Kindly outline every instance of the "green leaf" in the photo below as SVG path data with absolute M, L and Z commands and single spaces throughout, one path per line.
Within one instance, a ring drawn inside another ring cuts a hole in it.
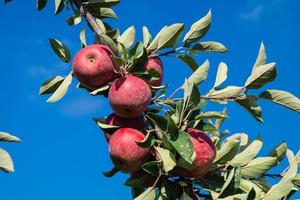
M 262 190 L 255 184 L 251 181 L 243 179 L 241 179 L 240 184 L 240 189 L 246 192 L 250 195 L 250 192 L 251 194 L 253 190 L 255 195 L 253 198 L 250 199 L 257 200 L 261 200 L 262 192 Z
M 87 7 L 111 7 L 119 3 L 121 1 L 119 0 L 88 0 L 86 4 Z
M 211 52 L 226 53 L 228 50 L 224 45 L 218 42 L 211 41 L 207 41 L 205 42 L 200 42 L 196 44 L 192 47 L 192 50 L 199 51 L 207 52 Z
M 145 139 L 139 142 L 136 142 L 139 146 L 144 148 L 148 148 L 154 145 L 155 141 L 155 139 L 153 133 L 154 132 L 150 132 L 150 130 L 146 135 L 146 137 L 144 138 Z
M 211 22 L 211 11 L 209 11 L 206 16 L 202 18 L 193 24 L 188 32 L 184 37 L 184 42 L 189 43 L 195 42 L 200 39 L 208 32 Z
M 81 21 L 81 16 L 80 12 L 76 12 L 73 16 L 69 17 L 66 21 L 69 26 L 70 24 L 70 26 L 79 24 Z
M 85 34 L 86 36 L 86 32 L 85 29 L 82 29 L 80 32 L 79 39 L 80 37 L 81 46 L 82 48 L 86 46 L 87 46 L 86 38 Z
M 59 14 L 63 9 L 64 7 L 64 0 L 55 0 L 55 15 Z
M 175 134 L 178 132 L 178 128 L 174 121 L 173 121 L 171 117 L 164 117 L 160 115 L 153 113 L 149 112 L 147 115 L 147 116 L 150 120 L 152 122 L 156 125 L 157 125 L 158 128 L 166 133 Z
M 235 167 L 246 165 L 248 163 L 254 158 L 255 158 L 261 149 L 263 145 L 262 139 L 259 136 L 257 139 L 252 142 L 249 146 L 240 153 L 235 156 L 230 162 L 229 160 L 229 164 Z
M 190 83 L 186 81 L 184 87 L 184 93 L 183 108 L 186 110 L 192 109 L 198 107 L 198 106 L 201 102 L 200 93 L 198 87 L 194 84 L 188 84 Z
M 218 67 L 218 69 L 216 77 L 215 83 L 213 87 L 214 88 L 215 88 L 222 84 L 227 78 L 227 70 L 228 72 L 227 65 L 223 62 L 221 62 Z
M 234 134 L 226 138 L 225 141 L 226 142 L 233 139 L 238 139 L 240 142 L 240 146 L 246 146 L 248 144 L 249 140 L 249 138 L 247 134 L 243 133 L 237 133 L 235 134 Z
M 277 159 L 274 157 L 259 157 L 252 160 L 246 165 L 242 167 L 241 168 L 241 172 L 243 177 L 252 178 L 254 178 L 262 175 L 267 171 L 273 167 L 277 164 Z
M 232 86 L 228 86 L 221 89 L 217 89 L 212 91 L 207 94 L 206 95 L 207 98 L 212 99 L 218 99 L 225 100 L 234 98 L 240 94 L 243 88 L 244 87 Z
M 60 41 L 56 39 L 49 39 L 50 43 L 51 46 L 53 50 L 60 59 L 65 62 L 68 63 L 70 62 L 71 57 L 69 49 Z
M 148 52 L 151 52 L 157 50 L 158 46 L 158 44 L 160 36 L 168 26 L 164 26 L 158 33 L 155 37 L 150 44 L 147 49 Z
M 110 177 L 114 176 L 115 174 L 119 172 L 119 171 L 120 170 L 115 167 L 113 167 L 110 171 L 104 172 L 103 173 L 104 176 L 109 178 Z
M 133 200 L 154 200 L 156 196 L 155 189 L 154 187 L 150 187 L 148 188 L 140 195 Z
M 116 14 L 111 8 L 101 7 L 88 7 L 88 9 L 92 15 L 96 17 L 97 18 L 101 18 L 99 19 L 106 18 L 112 18 L 116 19 L 118 18 Z
M 0 148 L 0 169 L 4 171 L 5 172 L 10 173 L 14 172 L 14 167 L 13 162 L 9 154 L 4 150 Z
M 208 111 L 209 112 L 205 112 L 200 114 L 195 117 L 195 120 L 212 119 L 224 119 L 228 118 L 228 115 L 226 113 L 222 112 Z
M 216 157 L 214 161 L 214 163 L 225 163 L 233 158 L 236 154 L 238 150 L 239 146 L 239 140 L 233 139 L 231 140 L 229 140 L 222 145 L 221 149 L 217 151 L 217 153 Z
M 0 132 L 0 142 L 4 141 L 7 142 L 20 142 L 21 140 L 17 137 L 5 132 Z
M 293 190 L 294 186 L 294 185 L 291 180 L 287 179 L 289 180 L 282 180 L 278 183 L 274 185 L 273 186 L 264 197 L 264 200 L 270 200 L 281 199 L 286 196 Z
M 275 103 L 279 104 L 297 112 L 300 112 L 300 99 L 292 94 L 286 91 L 280 90 L 266 90 L 259 95 L 260 98 L 264 98 L 265 99 L 270 100 Z
M 72 82 L 72 73 L 70 73 L 61 83 L 57 88 L 54 93 L 49 97 L 51 98 L 48 98 L 47 102 L 49 103 L 53 103 L 59 101 L 66 93 L 69 87 Z
M 110 85 L 106 84 L 108 85 L 105 85 L 97 89 L 92 91 L 92 92 L 89 93 L 94 96 L 100 94 L 101 94 L 105 91 L 109 91 L 108 90 L 110 87 Z
M 60 76 L 56 76 L 56 77 L 50 79 L 44 82 L 40 88 L 39 92 L 40 96 L 41 94 L 45 94 L 54 93 L 57 89 L 62 83 L 64 80 L 64 78 Z
M 283 176 L 282 180 L 293 179 L 297 175 L 298 165 L 296 158 L 291 150 L 288 149 L 286 153 L 286 154 L 288 158 L 289 164 L 289 168 L 284 175 L 284 178 Z
M 166 48 L 173 48 L 176 44 L 178 40 L 184 29 L 184 24 L 180 23 L 178 23 L 169 26 L 162 31 L 158 40 L 157 50 L 160 50 Z
M 261 65 L 254 68 L 251 75 L 250 75 L 245 83 L 244 87 L 248 88 L 249 89 L 258 89 L 262 87 L 266 84 L 275 80 L 277 72 L 276 73 L 275 63 L 268 63 L 270 64 Z
M 96 43 L 98 44 L 102 44 L 106 45 L 113 51 L 115 55 L 118 55 L 119 53 L 117 46 L 113 40 L 107 35 L 106 34 L 102 34 L 100 35 L 96 34 Z
M 193 200 L 193 198 L 189 196 L 189 195 L 184 192 L 183 192 L 180 198 L 180 200 Z
M 263 42 L 262 42 L 260 46 L 260 47 L 256 61 L 253 67 L 252 72 L 254 71 L 256 67 L 261 66 L 266 64 L 266 58 L 267 60 L 265 49 Z
M 260 106 L 257 105 L 257 102 L 258 98 L 254 96 L 250 95 L 245 95 L 245 97 L 237 99 L 235 99 L 235 103 L 236 102 L 245 109 L 259 122 L 263 122 L 262 114 L 262 110 Z
M 103 130 L 116 129 L 120 127 L 118 126 L 116 126 L 107 124 L 105 120 L 103 119 L 95 118 L 94 120 L 101 129 Z
M 191 56 L 185 55 L 178 55 L 177 58 L 179 58 L 181 60 L 192 69 L 193 73 L 194 72 L 198 69 L 199 65 L 197 63 Z
M 118 37 L 117 41 L 125 46 L 125 48 L 127 48 L 131 47 L 135 40 L 136 32 L 135 28 L 133 27 L 135 26 L 132 26 L 127 29 L 126 29 L 122 35 Z
M 145 26 L 143 26 L 143 40 L 144 46 L 146 49 L 149 45 L 152 39 L 152 37 L 147 27 Z
M 170 136 L 167 137 L 167 138 L 169 142 L 176 150 L 183 159 L 190 164 L 192 164 L 195 157 L 195 153 L 193 148 L 193 144 L 189 135 L 189 134 L 183 131 L 179 131 L 178 134 L 174 134 Z
M 176 160 L 175 156 L 170 150 L 161 148 L 159 147 L 155 147 L 155 148 L 158 153 L 163 164 L 163 168 L 165 172 L 168 172 L 172 170 L 176 165 Z
M 278 161 L 279 162 L 284 159 L 284 158 L 286 154 L 287 148 L 287 144 L 284 142 L 278 145 L 273 149 L 271 151 L 268 155 L 272 157 L 276 157 Z
M 230 184 L 232 181 L 233 179 L 234 181 L 235 169 L 232 169 L 228 175 L 224 184 L 223 185 L 221 189 L 219 197 L 220 196 L 221 196 L 226 189 Z
M 44 7 L 45 9 L 46 3 L 47 5 L 47 0 L 37 0 L 37 7 L 38 11 L 41 11 Z
M 194 85 L 192 84 L 198 85 L 204 81 L 207 77 L 209 68 L 209 61 L 207 60 L 192 74 L 183 85 L 182 87 L 185 88 L 187 86 L 187 82 L 192 85 Z
M 143 170 L 152 175 L 155 176 L 159 175 L 160 171 L 160 167 L 162 166 L 162 161 L 158 160 L 160 161 L 152 161 L 145 163 L 142 167 Z

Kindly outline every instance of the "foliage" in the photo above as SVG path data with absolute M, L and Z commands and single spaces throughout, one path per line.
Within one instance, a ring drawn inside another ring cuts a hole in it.
M 263 146 L 263 139 L 259 136 L 251 142 L 248 135 L 244 133 L 229 134 L 221 128 L 222 122 L 228 118 L 227 111 L 206 111 L 205 107 L 208 102 L 223 104 L 230 102 L 235 102 L 247 111 L 259 122 L 263 123 L 262 110 L 258 103 L 262 99 L 266 99 L 295 111 L 300 112 L 300 100 L 292 94 L 286 91 L 274 89 L 264 90 L 258 95 L 253 91 L 261 88 L 276 79 L 276 63 L 267 61 L 264 43 L 261 44 L 257 57 L 249 76 L 242 85 L 223 85 L 227 78 L 228 66 L 223 62 L 219 64 L 214 85 L 208 92 L 200 94 L 198 86 L 205 81 L 208 75 L 210 64 L 208 60 L 199 65 L 194 57 L 205 52 L 227 53 L 227 48 L 222 43 L 214 41 L 202 41 L 210 29 L 212 15 L 211 11 L 190 26 L 185 34 L 186 25 L 182 23 L 177 23 L 165 26 L 153 37 L 147 27 L 143 27 L 143 41 L 135 41 L 136 30 L 133 25 L 120 34 L 119 28 L 114 28 L 106 22 L 107 18 L 117 19 L 117 15 L 112 9 L 120 0 L 55 0 L 55 16 L 66 9 L 70 9 L 74 12 L 67 20 L 67 25 L 79 25 L 84 17 L 87 20 L 90 28 L 95 34 L 95 43 L 105 44 L 111 48 L 116 56 L 111 57 L 120 71 L 126 71 L 147 80 L 157 77 L 157 73 L 145 70 L 144 66 L 148 55 L 166 56 L 173 55 L 187 65 L 193 72 L 179 88 L 167 98 L 165 94 L 168 86 L 152 87 L 153 97 L 150 107 L 144 114 L 148 123 L 146 140 L 137 144 L 143 147 L 151 147 L 157 156 L 142 166 L 144 173 L 138 176 L 129 178 L 124 184 L 132 188 L 134 200 L 149 199 L 197 199 L 201 197 L 208 199 L 288 199 L 299 189 L 299 176 L 298 171 L 299 155 L 294 155 L 284 142 L 275 147 L 268 155 L 261 156 L 259 152 Z M 204 131 L 212 138 L 217 150 L 217 155 L 209 172 L 202 179 L 192 179 L 174 175 L 173 170 L 177 165 L 188 169 L 194 160 L 195 154 L 191 140 L 187 132 L 187 128 L 196 128 Z M 40 90 L 40 94 L 51 94 L 47 102 L 56 102 L 63 98 L 72 82 L 72 71 L 66 76 L 57 76 L 44 82 Z M 71 54 L 66 45 L 57 39 L 50 39 L 50 44 L 58 58 L 67 63 L 71 62 Z M 286 156 L 290 165 L 285 170 L 277 174 L 268 174 L 267 172 L 280 164 Z M 104 87 L 91 91 L 79 84 L 79 88 L 86 89 L 90 95 L 106 95 L 111 83 L 107 83 Z M 95 120 L 102 130 L 106 130 L 114 128 L 99 120 Z M 86 46 L 85 29 L 80 32 L 80 43 L 82 47 Z M 37 10 L 42 10 L 47 4 L 47 0 L 37 0 Z M 110 177 L 119 171 L 114 168 L 109 172 L 104 174 Z M 177 99 L 173 97 L 180 89 L 185 94 Z M 156 180 L 150 186 L 146 184 L 150 176 Z M 270 178 L 278 179 L 277 184 L 271 185 Z

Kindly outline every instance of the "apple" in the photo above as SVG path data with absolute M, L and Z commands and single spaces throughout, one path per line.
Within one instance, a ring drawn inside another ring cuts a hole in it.
M 106 124 L 114 126 L 119 126 L 120 128 L 124 127 L 131 128 L 138 130 L 141 130 L 145 128 L 146 124 L 146 122 L 141 116 L 132 118 L 123 118 L 118 116 L 113 113 L 106 118 Z M 109 141 L 111 136 L 111 134 L 107 132 L 105 132 L 105 137 L 107 141 Z
M 75 76 L 82 85 L 91 90 L 94 90 L 103 86 L 107 83 L 112 81 L 117 78 L 118 74 L 114 72 L 114 64 L 111 58 L 113 54 L 110 48 L 104 45 L 97 44 L 93 44 L 85 47 L 78 52 L 75 57 L 73 63 L 73 72 Z
M 153 86 L 160 86 L 162 84 L 163 74 L 163 65 L 161 59 L 157 56 L 152 56 L 154 57 L 149 57 L 149 58 L 145 67 L 147 71 L 148 70 L 153 69 L 157 71 L 159 75 L 160 78 L 157 80 L 149 80 L 149 82 L 148 83 Z
M 189 128 L 187 131 L 189 134 L 191 138 L 196 155 L 191 170 L 186 169 L 181 167 L 175 167 L 174 170 L 174 174 L 181 176 L 193 178 L 200 178 L 204 176 L 209 170 L 216 156 L 216 150 L 214 145 L 210 138 L 202 131 L 197 129 Z
M 139 131 L 131 128 L 119 128 L 111 137 L 109 143 L 109 150 L 110 156 L 112 161 L 119 170 L 126 173 L 132 173 L 137 171 L 141 169 L 141 167 L 144 163 L 148 161 L 149 157 L 151 156 L 150 152 L 150 148 L 142 148 L 135 143 L 141 141 L 145 138 L 145 135 Z
M 118 79 L 114 81 L 109 90 L 108 96 L 109 102 L 115 114 L 119 116 L 124 118 L 128 118 L 140 116 L 142 112 L 146 110 L 151 100 L 151 91 L 147 83 L 143 80 L 135 76 L 131 75 L 127 75 Z

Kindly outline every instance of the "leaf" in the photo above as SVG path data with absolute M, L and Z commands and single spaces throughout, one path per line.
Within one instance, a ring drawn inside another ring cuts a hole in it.
M 208 32 L 211 22 L 211 11 L 209 11 L 206 16 L 202 18 L 193 24 L 188 32 L 184 37 L 184 42 L 189 43 L 195 42 L 201 38 Z
M 240 189 L 246 192 L 250 195 L 250 192 L 251 194 L 253 190 L 255 194 L 256 195 L 252 198 L 250 199 L 256 200 L 260 200 L 262 195 L 262 190 L 255 184 L 251 181 L 243 179 L 241 179 L 240 184 Z
M 172 170 L 176 165 L 176 160 L 175 156 L 170 150 L 161 148 L 159 147 L 155 147 L 155 148 L 158 153 L 163 164 L 163 168 L 165 172 L 168 172 Z
M 105 120 L 104 119 L 100 119 L 96 118 L 94 120 L 97 124 L 102 130 L 115 129 L 119 128 L 121 127 L 117 126 L 107 124 Z
M 219 151 L 217 151 L 217 153 L 216 157 L 214 161 L 214 163 L 225 163 L 233 158 L 236 154 L 238 150 L 239 145 L 239 141 L 235 139 L 233 139 L 224 143 Z
M 262 115 L 262 111 L 261 107 L 257 105 L 257 102 L 258 98 L 254 96 L 250 95 L 246 95 L 245 97 L 238 99 L 235 100 L 235 102 L 236 102 L 250 113 L 257 121 L 262 123 L 263 121 Z
M 180 200 L 193 200 L 193 198 L 189 196 L 189 195 L 184 192 L 183 192 L 180 198 Z
M 148 188 L 140 195 L 133 200 L 151 200 L 155 199 L 156 196 L 155 189 L 154 187 L 150 187 Z
M 113 40 L 107 35 L 106 34 L 102 34 L 100 35 L 96 34 L 96 43 L 98 44 L 102 44 L 106 45 L 113 51 L 115 55 L 118 55 L 119 54 L 117 46 Z
M 267 60 L 265 49 L 263 42 L 261 42 L 261 43 L 258 55 L 255 63 L 253 67 L 252 72 L 254 71 L 256 67 L 261 66 L 266 64 L 266 58 Z
M 0 148 L 0 169 L 4 171 L 5 172 L 9 173 L 14 172 L 14 167 L 13 162 L 9 154 L 4 150 Z
M 44 82 L 40 88 L 39 92 L 40 96 L 41 94 L 45 94 L 54 93 L 64 80 L 64 78 L 60 76 L 56 76 L 56 77 L 50 79 Z
M 64 0 L 55 0 L 55 15 L 59 14 L 63 9 L 64 7 Z
M 201 102 L 200 93 L 198 87 L 194 84 L 188 84 L 190 83 L 186 81 L 184 87 L 184 92 L 183 107 L 185 110 L 194 109 L 198 107 L 198 106 Z M 182 117 L 184 117 L 183 114 Z
M 289 194 L 292 189 L 293 191 L 294 185 L 291 180 L 282 180 L 277 184 L 273 185 L 273 186 L 264 197 L 264 200 L 270 200 L 281 199 Z
M 169 26 L 162 31 L 158 40 L 157 50 L 160 50 L 166 48 L 173 48 L 176 44 L 178 40 L 184 29 L 184 24 L 180 23 L 178 23 Z
M 66 21 L 69 26 L 70 24 L 70 26 L 79 24 L 81 21 L 81 16 L 80 12 L 76 12 L 73 16 L 69 17 Z
M 297 174 L 298 164 L 296 158 L 291 150 L 288 149 L 286 153 L 287 157 L 288 157 L 289 165 L 290 165 L 289 168 L 284 175 L 284 178 L 283 176 L 282 180 L 293 179 L 294 179 L 294 178 Z
M 110 177 L 114 176 L 118 171 L 119 173 L 119 169 L 118 169 L 115 167 L 113 167 L 110 171 L 104 172 L 103 173 L 104 176 L 109 178 Z
M 195 117 L 195 120 L 212 119 L 224 119 L 228 118 L 228 115 L 225 113 L 221 112 L 209 111 L 210 112 L 205 112 L 200 114 Z
M 270 100 L 275 103 L 279 104 L 297 112 L 300 112 L 300 99 L 292 94 L 286 91 L 280 90 L 266 90 L 259 95 L 260 98 L 264 98 L 265 99 Z
M 149 45 L 152 39 L 152 37 L 147 27 L 145 26 L 143 26 L 143 40 L 144 46 L 146 49 Z
M 5 132 L 0 132 L 0 143 L 1 141 L 10 142 L 20 142 L 21 140 L 17 137 Z
M 192 164 L 195 156 L 194 147 L 193 149 L 193 144 L 189 135 L 189 134 L 183 131 L 179 131 L 176 135 L 174 134 L 168 137 L 167 138 L 170 143 L 176 150 L 183 159 L 190 164 Z
M 154 145 L 155 141 L 155 139 L 152 132 L 149 131 L 146 135 L 146 137 L 144 138 L 145 139 L 139 142 L 136 142 L 139 146 L 144 148 L 148 148 Z
M 41 11 L 44 7 L 45 9 L 46 3 L 47 5 L 47 0 L 37 0 L 37 7 L 38 11 Z
M 243 88 L 242 87 L 234 86 L 228 86 L 221 89 L 217 89 L 207 94 L 206 93 L 207 98 L 212 99 L 219 99 L 223 100 L 224 99 L 230 99 L 234 98 L 238 95 L 239 95 Z
M 178 58 L 181 60 L 192 69 L 193 73 L 194 72 L 198 69 L 199 65 L 197 63 L 191 56 L 185 55 L 177 55 L 177 59 Z
M 207 60 L 192 74 L 183 85 L 182 87 L 185 88 L 187 83 L 186 82 L 187 82 L 192 85 L 194 85 L 192 84 L 198 85 L 206 79 L 208 74 L 209 66 L 209 61 Z
M 263 145 L 262 139 L 259 136 L 257 139 L 252 142 L 249 146 L 240 153 L 235 156 L 230 162 L 229 160 L 229 164 L 235 167 L 246 165 L 248 163 L 254 158 L 255 158 L 261 149 Z
M 82 29 L 79 36 L 81 44 L 81 46 L 82 48 L 86 46 L 87 46 L 86 38 L 85 34 L 86 36 L 86 32 L 85 29 Z
M 277 164 L 277 159 L 274 157 L 259 157 L 252 160 L 246 165 L 242 167 L 241 168 L 241 172 L 243 177 L 252 178 L 263 175 L 265 172 L 273 167 Z
M 110 85 L 106 84 L 108 85 L 105 85 L 97 89 L 92 91 L 93 92 L 90 92 L 91 95 L 95 95 L 102 94 L 102 92 L 107 91 L 110 87 Z
M 160 166 L 162 165 L 162 161 L 158 160 L 160 161 L 155 160 L 157 161 L 151 161 L 146 163 L 142 165 L 142 169 L 148 173 L 154 176 L 155 176 L 159 175 L 160 171 Z
M 262 65 L 255 67 L 255 68 L 252 72 L 252 73 L 248 78 L 244 86 L 245 87 L 249 89 L 258 89 L 265 85 L 266 84 L 275 80 L 277 72 L 276 73 L 275 63 L 270 63 L 268 64 Z
M 167 133 L 174 134 L 176 134 L 178 132 L 178 128 L 176 124 L 174 122 L 171 117 L 164 117 L 160 115 L 150 112 L 147 115 L 147 116 L 150 120 L 152 122 L 157 125 L 158 128 L 163 131 Z
M 249 138 L 247 134 L 243 133 L 238 133 L 234 134 L 226 138 L 225 141 L 226 142 L 233 139 L 238 139 L 240 142 L 240 146 L 246 146 L 248 144 Z
M 72 73 L 70 73 L 57 88 L 54 93 L 49 97 L 51 98 L 48 98 L 47 102 L 49 103 L 53 103 L 59 101 L 66 93 L 69 87 L 72 82 Z
M 101 18 L 99 19 L 106 18 L 112 18 L 116 19 L 118 18 L 116 14 L 111 8 L 103 7 L 88 7 L 88 9 L 92 15 L 96 17 L 97 18 Z
M 119 0 L 88 0 L 88 3 L 87 1 L 86 6 L 97 7 L 111 7 L 118 4 L 121 1 Z
M 222 194 L 230 184 L 232 181 L 234 177 L 235 173 L 235 169 L 232 169 L 228 175 L 225 182 L 222 187 L 220 193 L 221 194 L 219 196 L 223 195 Z
M 164 26 L 158 33 L 155 37 L 150 44 L 147 49 L 148 52 L 151 52 L 157 50 L 158 46 L 158 44 L 160 36 L 168 26 Z
M 200 42 L 196 44 L 192 47 L 192 50 L 199 51 L 207 52 L 211 52 L 226 53 L 228 50 L 224 45 L 218 42 L 211 41 L 207 41 L 205 42 Z
M 284 157 L 285 157 L 287 149 L 287 144 L 284 142 L 278 145 L 273 149 L 271 151 L 268 155 L 272 157 L 276 157 L 279 163 Z
M 56 39 L 49 39 L 50 43 L 50 44 L 53 50 L 59 58 L 63 61 L 67 63 L 69 63 L 71 58 L 70 52 L 69 50 L 63 43 Z
M 125 48 L 129 48 L 134 43 L 136 34 L 136 30 L 135 30 L 134 26 L 132 26 L 127 29 L 126 29 L 122 35 L 118 37 L 117 41 L 125 46 Z
M 223 62 L 221 62 L 218 67 L 217 75 L 216 78 L 215 83 L 213 87 L 214 88 L 215 88 L 222 84 L 227 78 L 227 65 Z

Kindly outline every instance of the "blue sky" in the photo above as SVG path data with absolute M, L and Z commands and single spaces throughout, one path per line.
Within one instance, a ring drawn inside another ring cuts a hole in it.
M 128 176 L 119 174 L 109 180 L 101 174 L 112 167 L 108 154 L 108 146 L 101 132 L 91 119 L 96 116 L 105 116 L 111 112 L 105 98 L 88 96 L 85 91 L 76 89 L 75 82 L 63 100 L 54 104 L 46 104 L 46 97 L 38 97 L 38 89 L 42 82 L 53 75 L 66 75 L 71 68 L 59 60 L 49 47 L 48 38 L 57 38 L 65 42 L 73 54 L 80 49 L 79 33 L 84 24 L 70 28 L 64 21 L 70 13 L 66 12 L 55 18 L 53 14 L 54 7 L 52 0 L 43 12 L 36 12 L 35 1 L 15 1 L 8 5 L 0 4 L 0 40 L 1 44 L 0 53 L 1 62 L 0 79 L 0 129 L 18 135 L 24 142 L 17 144 L 1 144 L 1 146 L 10 152 L 15 162 L 16 173 L 9 175 L 0 173 L 1 199 L 10 200 L 30 199 L 37 200 L 70 199 L 76 200 L 87 199 L 130 199 L 130 190 L 122 185 Z M 119 21 L 109 20 L 112 24 L 120 27 L 122 31 L 133 24 L 139 32 L 137 37 L 141 38 L 142 25 L 147 25 L 153 35 L 166 24 L 182 22 L 189 26 L 212 9 L 213 21 L 210 31 L 203 40 L 213 40 L 221 42 L 229 48 L 229 54 L 202 54 L 197 59 L 201 64 L 207 57 L 211 63 L 210 76 L 200 88 L 204 93 L 213 85 L 218 63 L 223 60 L 229 67 L 227 84 L 242 84 L 249 74 L 254 63 L 260 43 L 263 39 L 265 44 L 269 61 L 276 61 L 278 73 L 277 80 L 264 88 L 285 89 L 300 97 L 299 61 L 300 31 L 300 14 L 298 10 L 300 2 L 296 0 L 232 1 L 220 2 L 205 0 L 200 1 L 196 0 L 179 1 L 165 0 L 142 1 L 124 0 L 115 9 L 119 17 Z M 288 143 L 290 149 L 296 152 L 299 148 L 298 126 L 300 122 L 300 115 L 291 111 L 261 100 L 265 124 L 259 124 L 246 112 L 235 104 L 228 104 L 230 119 L 223 125 L 232 132 L 247 132 L 253 139 L 258 133 L 263 136 L 265 144 L 263 152 L 267 153 L 272 147 L 284 140 Z M 170 83 L 169 92 L 178 87 L 191 72 L 184 64 L 173 58 L 163 58 L 165 69 L 165 82 Z M 211 104 L 206 110 L 222 110 L 222 106 Z M 94 38 L 88 37 L 88 43 L 92 42 Z

